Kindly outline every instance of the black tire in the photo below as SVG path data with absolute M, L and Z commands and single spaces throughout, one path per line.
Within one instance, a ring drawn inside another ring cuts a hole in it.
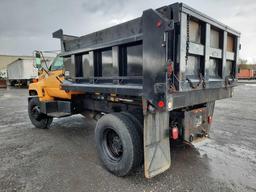
M 13 86 L 14 86 L 18 83 L 17 82 L 16 80 L 12 80 L 11 82 L 10 80 L 10 85 Z
M 120 113 L 124 115 L 128 118 L 133 122 L 140 137 L 140 139 L 142 143 L 141 149 L 142 153 L 142 159 L 141 157 L 139 164 L 137 165 L 142 165 L 143 163 L 144 158 L 143 149 L 143 126 L 139 120 L 137 120 L 139 119 L 130 113 L 128 112 L 122 112 Z
M 128 112 L 121 112 L 121 114 L 123 114 L 128 118 L 130 118 L 131 122 L 132 120 L 134 124 L 135 124 L 138 131 L 141 137 L 143 137 L 143 127 L 142 123 L 138 120 L 139 119 L 135 117 L 135 116 Z
M 36 128 L 45 129 L 49 128 L 53 120 L 53 118 L 46 115 L 47 114 L 40 113 L 40 104 L 39 99 L 35 97 L 30 99 L 28 105 L 28 111 L 29 117 L 32 123 Z
M 127 175 L 134 169 L 139 166 L 143 158 L 142 143 L 142 139 L 135 125 L 132 120 L 125 115 L 121 113 L 114 113 L 112 114 L 108 114 L 103 116 L 97 123 L 95 131 L 95 137 L 98 154 L 104 166 L 112 173 L 118 176 L 123 176 Z

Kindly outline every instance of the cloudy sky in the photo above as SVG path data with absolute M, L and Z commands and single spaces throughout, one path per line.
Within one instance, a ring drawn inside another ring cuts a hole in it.
M 82 35 L 132 19 L 141 16 L 143 10 L 150 8 L 156 8 L 176 2 L 169 0 L 72 0 L 0 0 L 0 54 L 8 54 L 31 55 L 32 51 L 36 49 L 41 50 L 59 50 L 59 41 L 51 38 L 51 33 L 62 27 L 65 34 Z M 242 33 L 241 39 L 242 49 L 240 53 L 240 57 L 256 64 L 256 53 L 255 49 L 256 45 L 256 0 L 183 0 L 183 2 L 200 11 L 220 21 Z

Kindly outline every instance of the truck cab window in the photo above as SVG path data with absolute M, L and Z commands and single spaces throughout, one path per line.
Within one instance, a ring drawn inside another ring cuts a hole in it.
M 54 61 L 53 62 L 53 63 L 50 68 L 50 71 L 59 70 L 63 69 L 63 57 L 56 57 Z

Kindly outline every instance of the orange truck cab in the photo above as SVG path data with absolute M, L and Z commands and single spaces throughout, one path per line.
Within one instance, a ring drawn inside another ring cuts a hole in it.
M 38 128 L 49 128 L 50 124 L 52 123 L 53 117 L 59 117 L 66 116 L 70 115 L 71 111 L 71 106 L 69 101 L 70 101 L 73 95 L 78 95 L 80 92 L 69 91 L 65 91 L 61 89 L 61 85 L 64 80 L 63 58 L 59 55 L 55 58 L 48 68 L 46 62 L 44 59 L 42 52 L 36 51 L 36 55 L 35 59 L 36 63 L 36 66 L 39 70 L 39 74 L 38 78 L 34 80 L 34 82 L 30 84 L 28 89 L 29 93 L 28 102 L 28 111 L 31 122 Z M 41 63 L 44 60 L 45 66 L 43 67 Z M 46 112 L 47 108 L 49 113 L 48 112 L 46 116 Z
M 53 98 L 67 99 L 71 99 L 72 92 L 67 92 L 63 90 L 61 90 L 60 85 L 64 79 L 63 60 L 62 56 L 57 56 L 54 60 L 47 71 L 47 69 L 41 69 L 39 73 L 38 81 L 30 84 L 29 87 L 29 94 L 32 95 L 37 95 L 39 100 L 42 101 L 50 101 L 55 99 Z

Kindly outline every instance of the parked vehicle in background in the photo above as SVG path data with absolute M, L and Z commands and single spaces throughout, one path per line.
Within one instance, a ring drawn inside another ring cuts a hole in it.
M 7 79 L 7 69 L 3 68 L 5 69 L 0 69 L 0 79 Z
M 79 37 L 64 35 L 61 29 L 52 34 L 54 38 L 59 38 L 61 42 L 61 57 L 57 58 L 48 69 L 40 68 L 40 62 L 41 54 L 37 54 L 37 65 L 42 72 L 37 82 L 29 85 L 28 111 L 31 122 L 38 128 L 49 128 L 54 117 L 63 117 L 75 114 L 83 114 L 98 120 L 95 131 L 95 140 L 99 157 L 106 169 L 118 176 L 124 176 L 143 163 L 146 178 L 151 178 L 167 170 L 171 166 L 170 139 L 193 143 L 195 140 L 208 137 L 213 115 L 215 100 L 233 97 L 233 88 L 237 81 L 237 61 L 238 57 L 240 33 L 182 3 L 176 3 L 155 10 L 151 9 L 145 10 L 141 17 L 103 30 Z
M 249 80 L 256 79 L 256 65 L 254 64 L 240 64 L 238 67 L 238 79 L 245 80 Z
M 16 85 L 21 86 L 27 86 L 34 80 L 38 78 L 38 69 L 35 65 L 35 58 L 33 57 L 29 58 L 25 58 L 27 59 L 20 58 L 14 61 L 7 66 L 7 80 L 9 84 L 9 85 L 14 86 Z M 47 54 L 47 57 L 43 57 L 44 63 L 43 63 L 45 68 L 50 65 L 57 53 L 53 52 L 46 51 L 45 54 Z
M 33 79 L 38 77 L 38 69 L 34 66 L 34 62 L 33 59 L 18 59 L 8 65 L 7 68 L 7 78 L 10 85 L 13 86 L 18 85 L 27 86 L 32 80 Z
M 0 88 L 6 88 L 7 86 L 7 81 L 6 83 L 7 75 L 7 70 L 5 69 L 0 69 Z
M 248 80 L 256 78 L 255 75 L 255 74 L 254 70 L 250 69 L 240 69 L 238 75 L 238 79 L 244 79 Z
M 1 79 L 0 77 L 0 88 L 6 88 L 7 87 L 7 83 L 5 79 Z

